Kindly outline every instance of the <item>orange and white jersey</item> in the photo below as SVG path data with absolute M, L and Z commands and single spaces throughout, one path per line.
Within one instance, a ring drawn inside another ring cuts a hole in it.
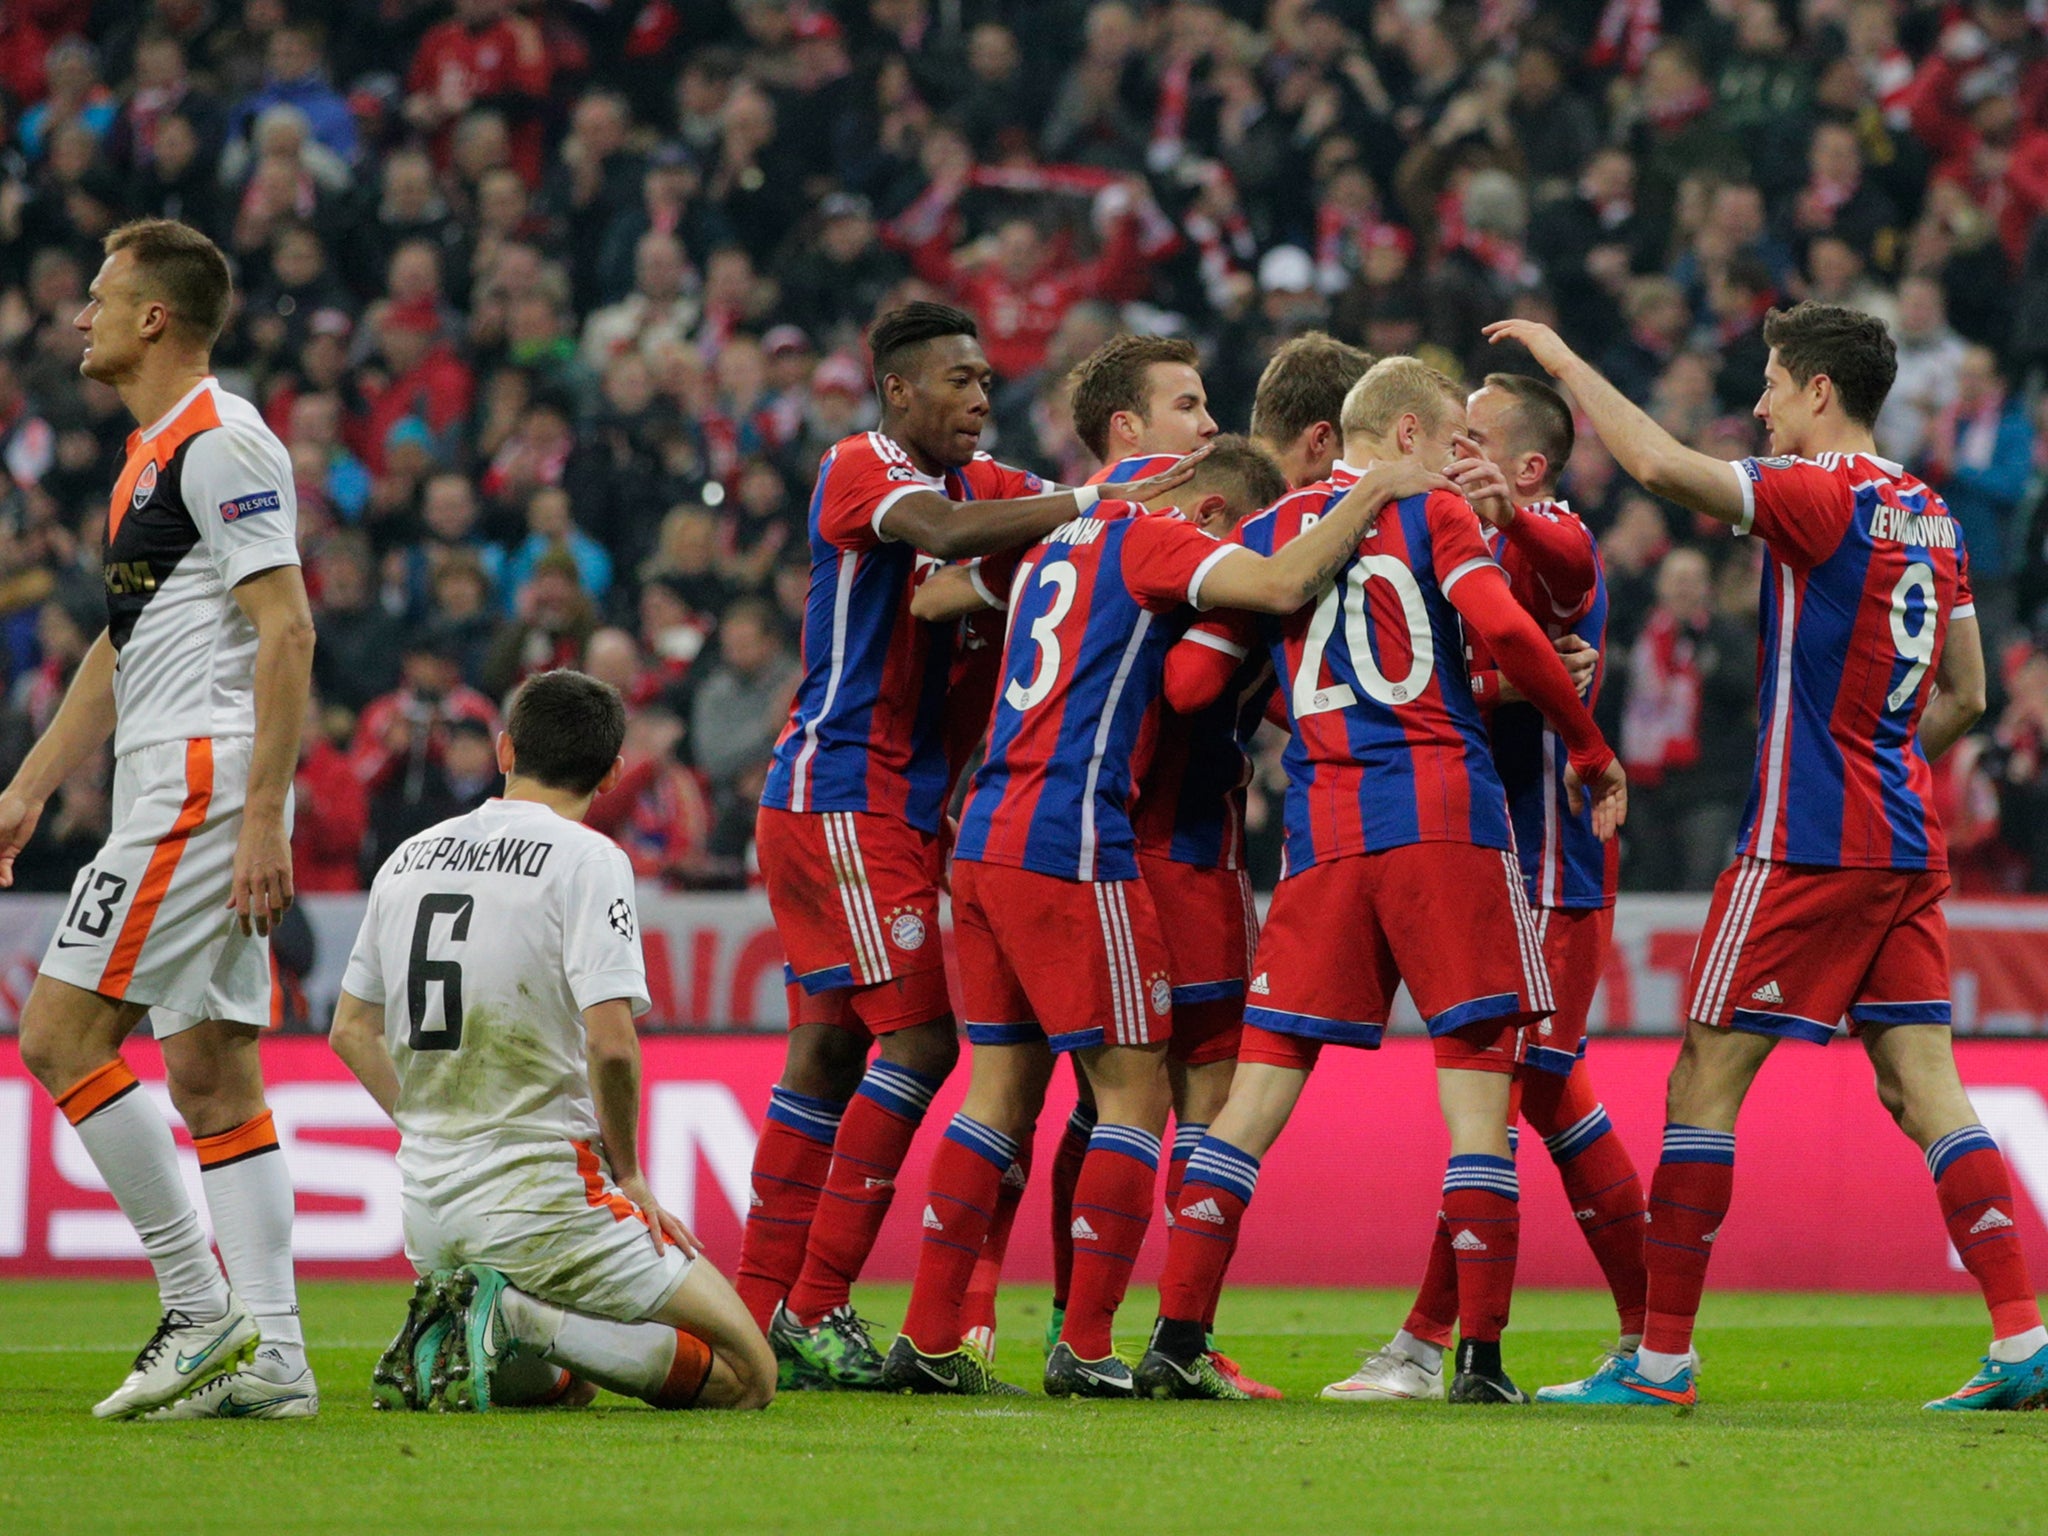
M 384 1008 L 385 1038 L 399 1076 L 400 1167 L 408 1188 L 440 1198 L 512 1175 L 536 1149 L 599 1141 L 599 1128 L 588 1077 L 583 1009 L 624 998 L 637 1018 L 649 1008 L 630 860 L 612 840 L 533 801 L 493 800 L 467 815 L 441 823 L 400 844 L 375 877 L 365 918 L 343 978 L 346 992 Z
M 255 727 L 254 674 L 258 636 L 232 595 L 235 585 L 268 569 L 299 564 L 294 481 L 287 450 L 250 403 L 223 390 L 208 376 L 157 421 L 129 436 L 126 461 L 109 507 L 104 564 L 110 639 L 118 654 L 115 686 L 117 755 L 172 740 L 252 735 Z

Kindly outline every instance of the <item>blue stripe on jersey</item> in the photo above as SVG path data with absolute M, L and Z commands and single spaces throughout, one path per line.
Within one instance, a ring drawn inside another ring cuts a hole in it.
M 1170 454 L 1139 454 L 1122 459 L 1103 472 L 1097 484 L 1121 484 L 1144 478 L 1162 472 L 1176 461 L 1177 456 Z

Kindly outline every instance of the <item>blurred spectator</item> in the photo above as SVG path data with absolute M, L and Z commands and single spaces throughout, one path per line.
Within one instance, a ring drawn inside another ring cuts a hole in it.
M 596 611 L 582 586 L 576 559 L 564 548 L 549 549 L 536 559 L 527 580 L 513 591 L 513 618 L 501 625 L 485 663 L 484 682 L 491 695 L 504 698 L 525 678 L 559 667 L 578 665 L 591 632 L 596 628 Z
M 346 753 L 338 747 L 318 695 L 310 695 L 294 783 L 295 812 L 292 837 L 295 888 L 301 893 L 346 892 L 362 889 L 363 846 L 369 823 L 368 801 L 362 784 L 351 768 Z
M 79 873 L 89 865 L 113 830 L 110 786 L 111 766 L 106 746 L 93 749 L 60 783 L 52 805 L 47 806 L 27 844 L 15 856 L 12 889 L 30 893 L 69 893 Z
M 692 759 L 709 784 L 721 830 L 716 844 L 731 852 L 736 837 L 742 847 L 748 835 L 742 825 L 750 821 L 773 746 L 785 723 L 801 667 L 783 637 L 772 607 L 756 599 L 741 599 L 722 615 L 719 628 L 719 657 L 693 691 L 689 738 Z
M 1924 455 L 1932 422 L 1953 404 L 1966 345 L 1947 322 L 1941 285 L 1933 276 L 1909 276 L 1898 286 L 1898 317 L 1892 328 L 1898 354 L 1898 374 L 1874 429 L 1879 449 L 1899 463 L 1916 463 Z
M 516 593 L 526 586 L 539 560 L 552 552 L 566 552 L 573 560 L 582 587 L 592 600 L 601 604 L 612 584 L 612 559 L 605 549 L 573 523 L 570 496 L 559 487 L 546 487 L 533 492 L 527 502 L 527 538 L 512 551 L 504 566 L 503 581 L 509 593 Z
M 320 640 L 315 650 L 314 679 L 322 698 L 357 713 L 398 684 L 402 623 L 378 605 L 372 555 L 367 541 L 358 535 L 345 535 L 328 540 L 314 563 L 315 618 Z
M 1996 356 L 1988 347 L 1974 346 L 1966 349 L 1957 373 L 1955 397 L 1930 422 L 1922 467 L 1924 477 L 1941 495 L 1962 528 L 1969 555 L 1971 583 L 1979 605 L 1982 625 L 1994 634 L 2001 633 L 2011 613 L 2011 584 L 2015 547 L 2021 532 L 2014 516 L 2035 469 L 2033 428 L 2023 401 L 2011 395 Z
M 457 649 L 451 638 L 430 628 L 414 633 L 403 645 L 401 685 L 362 710 L 349 753 L 350 767 L 370 798 L 370 836 L 365 848 L 364 868 L 371 871 L 405 838 L 454 812 L 444 809 L 453 799 L 451 772 L 472 786 L 478 769 L 473 742 L 454 747 L 455 727 L 460 723 L 489 742 L 499 728 L 499 716 L 488 698 L 461 682 Z
M 355 119 L 344 97 L 327 80 L 313 32 L 305 26 L 287 23 L 270 34 L 265 54 L 265 78 L 262 87 L 236 107 L 229 120 L 230 139 L 249 135 L 253 122 L 273 106 L 290 106 L 302 114 L 314 139 L 346 163 L 353 163 L 358 149 Z

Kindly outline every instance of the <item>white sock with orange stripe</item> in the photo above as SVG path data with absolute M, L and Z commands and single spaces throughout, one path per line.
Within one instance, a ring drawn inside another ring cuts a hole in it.
M 562 1308 L 508 1286 L 500 1300 L 500 1316 L 522 1346 L 608 1390 L 660 1405 L 685 1338 L 701 1349 L 701 1344 L 671 1325 L 653 1322 L 629 1323 L 593 1317 Z
M 119 1057 L 77 1082 L 57 1101 L 122 1211 L 136 1231 L 155 1272 L 163 1308 L 180 1310 L 201 1321 L 221 1317 L 228 1307 L 228 1290 L 182 1179 L 170 1127 Z
M 289 1172 L 278 1145 L 270 1110 L 221 1135 L 194 1138 L 202 1169 L 202 1180 L 218 1246 L 235 1292 L 255 1316 L 262 1334 L 258 1358 L 274 1376 L 293 1377 L 306 1367 L 291 1248 L 295 1200 Z

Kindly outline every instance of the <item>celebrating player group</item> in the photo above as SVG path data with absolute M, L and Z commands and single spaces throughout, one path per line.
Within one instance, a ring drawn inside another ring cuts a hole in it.
M 1983 1368 L 1933 1409 L 2018 1409 L 2048 1402 L 2048 1342 L 2021 1251 L 2007 1165 L 1965 1096 L 1951 1055 L 1945 852 L 1928 769 L 1983 710 L 1984 669 L 1961 534 L 1936 495 L 1872 447 L 1896 355 L 1880 321 L 1827 305 L 1771 313 L 1759 417 L 1774 456 L 1727 463 L 1686 450 L 1538 323 L 1493 324 L 1559 382 L 1499 372 L 1470 392 L 1411 356 L 1377 360 L 1320 334 L 1283 345 L 1261 376 L 1248 436 L 1218 435 L 1192 346 L 1169 338 L 1118 337 L 1076 370 L 1074 425 L 1105 467 L 1084 487 L 1056 488 L 979 452 L 993 378 L 969 314 L 919 302 L 885 314 L 869 334 L 881 423 L 827 451 L 811 498 L 803 676 L 762 797 L 756 846 L 788 967 L 788 1061 L 768 1104 L 734 1284 L 653 1196 L 638 1160 L 638 1016 L 649 1006 L 629 862 L 582 817 L 619 775 L 625 711 L 609 686 L 565 670 L 523 684 L 497 747 L 504 797 L 402 843 L 377 873 L 332 1028 L 333 1046 L 399 1128 L 405 1245 L 420 1280 L 371 1386 L 379 1407 L 482 1410 L 625 1393 L 657 1407 L 762 1407 L 781 1387 L 1015 1394 L 994 1372 L 996 1295 L 1049 1084 L 1065 1055 L 1080 1091 L 1050 1169 L 1057 1274 L 1043 1385 L 1053 1396 L 1247 1399 L 1278 1396 L 1216 1345 L 1216 1305 L 1269 1158 L 1325 1047 L 1376 1049 L 1404 984 L 1431 1036 L 1450 1150 L 1430 1259 L 1406 1324 L 1325 1400 L 1528 1403 L 1503 1363 L 1519 1236 L 1517 1123 L 1539 1134 L 1615 1299 L 1617 1342 L 1594 1375 L 1535 1393 L 1538 1402 L 1652 1407 L 1697 1400 L 1693 1322 L 1731 1192 L 1740 1103 L 1779 1039 L 1824 1043 L 1846 1018 L 1901 1129 L 1923 1148 L 1949 1234 L 1992 1314 Z M 59 1102 L 155 1266 L 163 1319 L 100 1416 L 307 1418 L 318 1409 L 292 1291 L 289 1190 L 254 1049 L 268 1012 L 268 934 L 290 905 L 290 779 L 311 657 L 289 460 L 257 416 L 206 371 L 231 295 L 221 253 L 184 226 L 153 220 L 114 233 L 85 314 L 86 373 L 115 387 L 140 424 L 108 516 L 108 628 L 0 803 L 0 885 L 55 787 L 111 735 L 117 759 L 114 832 L 78 881 L 21 1020 L 22 1057 Z M 1647 1195 L 1589 1076 L 1585 1021 L 1609 937 L 1627 782 L 1587 709 L 1602 680 L 1606 590 L 1593 534 L 1557 497 L 1578 411 L 1640 484 L 1765 545 L 1757 770 L 1737 849 L 1696 948 L 1661 1153 Z M 922 1251 L 902 1331 L 884 1351 L 850 1301 L 924 1118 L 966 1035 L 968 1088 L 921 1174 Z M 1242 861 L 1250 740 L 1268 722 L 1285 733 L 1285 869 L 1261 926 Z M 150 1012 L 178 1110 L 196 1137 L 225 1276 L 183 1188 L 169 1131 L 120 1054 Z M 1168 1239 L 1158 1318 L 1135 1368 L 1112 1350 L 1113 1323 L 1162 1193 Z M 959 996 L 941 960 L 940 893 L 950 887 Z

